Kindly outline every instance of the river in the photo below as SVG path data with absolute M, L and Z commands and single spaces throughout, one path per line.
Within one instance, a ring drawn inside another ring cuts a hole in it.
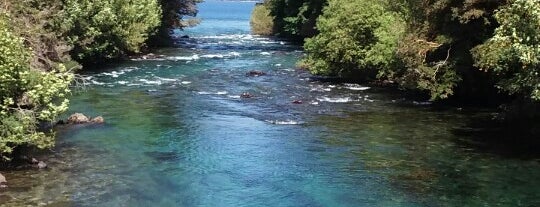
M 201 25 L 176 33 L 191 37 L 178 40 L 175 47 L 156 51 L 160 58 L 148 60 L 131 60 L 83 73 L 86 86 L 73 93 L 69 114 L 77 111 L 93 116 L 102 115 L 106 121 L 105 125 L 80 126 L 58 130 L 57 148 L 45 155 L 49 166 L 46 170 L 24 169 L 4 173 L 8 178 L 10 187 L 0 191 L 0 206 L 211 206 L 422 206 L 540 206 L 540 161 L 537 156 L 527 156 L 479 141 L 503 135 L 495 133 L 478 133 L 470 124 L 474 118 L 488 116 L 492 112 L 466 108 L 436 107 L 427 102 L 409 98 L 394 90 L 325 81 L 295 68 L 295 62 L 303 56 L 301 48 L 285 41 L 249 35 L 249 16 L 255 2 L 233 2 L 208 0 L 200 5 Z M 252 70 L 264 71 L 267 75 L 259 76 L 245 75 Z M 247 92 L 254 97 L 242 99 L 241 94 Z

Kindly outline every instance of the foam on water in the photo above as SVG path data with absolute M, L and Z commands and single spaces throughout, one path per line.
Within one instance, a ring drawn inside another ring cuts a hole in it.
M 178 80 L 176 79 L 168 78 L 156 77 L 157 78 L 162 81 L 169 82 L 174 82 Z
M 242 97 L 239 95 L 230 95 L 226 97 L 228 97 L 234 99 L 239 99 Z
M 90 80 L 91 84 L 96 85 L 105 85 L 105 83 L 96 81 L 97 80 Z
M 162 83 L 162 81 L 158 80 L 153 80 L 143 79 L 139 79 L 138 81 L 148 85 L 161 85 Z
M 191 61 L 200 59 L 200 56 L 196 54 L 195 54 L 191 56 L 177 56 L 167 57 L 164 59 L 175 61 Z
M 322 102 L 337 103 L 346 103 L 355 101 L 355 100 L 349 97 L 329 98 L 331 97 L 319 97 L 321 98 L 317 98 L 317 100 Z
M 363 91 L 371 89 L 369 88 L 371 87 L 360 86 L 362 85 L 356 84 L 344 84 L 346 89 L 358 91 Z
M 268 123 L 278 125 L 297 125 L 302 124 L 302 122 L 290 120 L 264 120 Z
M 199 91 L 201 92 L 196 92 L 200 95 L 225 95 L 229 93 L 226 91 L 209 92 L 205 91 Z

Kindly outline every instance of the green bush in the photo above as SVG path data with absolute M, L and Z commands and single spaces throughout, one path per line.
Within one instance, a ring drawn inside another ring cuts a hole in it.
M 470 50 L 490 37 L 495 27 L 492 16 L 494 10 L 506 2 L 495 0 L 454 0 L 450 1 L 442 0 L 425 1 L 421 0 L 399 0 L 392 3 L 391 8 L 403 14 L 407 21 L 406 35 L 402 38 L 396 52 L 402 67 L 397 67 L 385 73 L 384 77 L 397 82 L 402 86 L 409 89 L 425 91 L 429 92 L 432 100 L 445 99 L 457 93 L 468 98 L 473 98 L 481 96 L 486 96 L 492 92 L 492 83 L 486 74 L 480 73 L 473 66 Z
M 273 21 L 273 17 L 270 13 L 269 9 L 266 5 L 262 4 L 258 4 L 254 9 L 250 20 L 250 24 L 252 33 L 258 35 L 267 35 L 265 36 L 273 35 L 273 28 L 274 26 Z
M 498 88 L 511 94 L 517 94 L 538 101 L 540 100 L 540 0 L 514 0 L 508 5 L 503 7 L 496 13 L 495 17 L 500 25 L 495 31 L 495 35 L 484 43 L 473 49 L 472 52 L 474 56 L 476 66 L 486 71 L 491 71 L 495 73 L 499 81 Z
M 162 11 L 161 20 L 161 24 L 158 29 L 156 33 L 150 37 L 149 41 L 149 45 L 154 46 L 170 46 L 173 42 L 170 35 L 174 29 L 180 29 L 197 25 L 200 21 L 200 19 L 194 18 L 185 19 L 186 16 L 195 17 L 198 11 L 196 5 L 204 0 L 158 0 Z
M 266 0 L 265 5 L 271 10 L 271 14 L 274 18 L 274 27 L 273 31 L 279 36 L 294 39 L 301 39 L 314 36 L 318 33 L 317 29 L 315 27 L 317 18 L 322 14 L 322 10 L 328 0 L 297 0 L 293 1 L 289 0 Z
M 112 59 L 120 57 L 128 53 L 137 53 L 144 46 L 145 42 L 151 34 L 155 32 L 160 23 L 161 17 L 161 10 L 160 6 L 156 0 L 65 0 L 64 12 L 61 18 L 62 26 L 68 30 L 66 35 L 74 46 L 72 53 L 76 60 L 84 62 L 96 62 L 102 59 Z
M 38 131 L 38 127 L 41 122 L 53 121 L 58 115 L 66 110 L 69 102 L 66 97 L 69 92 L 69 85 L 73 78 L 73 74 L 67 71 L 63 65 L 59 65 L 57 69 L 48 72 L 32 69 L 30 66 L 30 50 L 24 46 L 23 39 L 14 34 L 8 24 L 8 18 L 1 15 L 0 21 L 0 61 L 0 154 L 3 159 L 9 159 L 8 155 L 13 152 L 14 148 L 22 145 L 35 146 L 39 148 L 46 148 L 54 145 L 53 136 L 49 133 Z
M 149 37 L 154 34 L 162 21 L 167 28 L 180 27 L 185 24 L 180 17 L 197 13 L 196 4 L 201 0 L 177 0 L 171 1 L 159 0 L 50 0 L 46 1 L 34 0 L 8 0 L 0 2 L 0 156 L 7 160 L 17 146 L 29 146 L 41 148 L 51 147 L 54 143 L 54 133 L 46 130 L 48 123 L 54 121 L 58 115 L 66 110 L 69 102 L 66 97 L 70 93 L 69 86 L 74 77 L 72 71 L 80 66 L 72 60 L 69 53 L 77 60 L 85 63 L 100 62 L 120 57 L 126 54 L 139 52 Z M 161 8 L 165 8 L 168 15 L 162 15 Z M 66 65 L 71 67 L 66 69 Z
M 391 11 L 387 9 L 382 1 L 372 0 L 358 0 L 345 2 L 336 0 L 330 0 L 328 6 L 324 9 L 323 14 L 318 20 L 317 27 L 320 33 L 316 36 L 307 40 L 304 46 L 308 57 L 304 60 L 313 74 L 326 75 L 343 76 L 348 73 L 357 70 L 363 70 L 372 69 L 380 71 L 388 70 L 395 64 L 395 53 L 398 42 L 404 31 L 405 25 L 399 14 Z

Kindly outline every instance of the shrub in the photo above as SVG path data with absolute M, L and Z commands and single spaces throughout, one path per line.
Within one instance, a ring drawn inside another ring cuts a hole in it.
M 150 37 L 149 44 L 153 46 L 170 46 L 173 42 L 171 38 L 172 30 L 177 29 L 183 29 L 183 28 L 197 25 L 200 21 L 200 19 L 194 18 L 184 19 L 185 16 L 195 17 L 198 13 L 197 4 L 204 0 L 159 0 L 162 12 L 161 20 L 161 24 L 156 33 Z
M 63 27 L 68 28 L 66 35 L 74 46 L 72 54 L 76 60 L 84 62 L 97 62 L 102 59 L 112 59 L 120 57 L 126 53 L 137 53 L 144 45 L 150 34 L 154 33 L 160 24 L 161 12 L 160 6 L 156 0 L 66 0 L 65 5 L 64 13 L 62 17 Z
M 315 27 L 317 18 L 322 14 L 323 7 L 327 4 L 327 0 L 297 0 L 293 1 L 287 0 L 267 0 L 265 3 L 271 11 L 271 14 L 274 18 L 274 32 L 279 36 L 294 39 L 301 39 L 314 36 L 318 33 L 317 29 Z
M 325 75 L 332 75 L 343 76 L 348 73 L 357 70 L 375 69 L 381 71 L 386 70 L 392 66 L 395 62 L 395 53 L 399 39 L 402 35 L 404 31 L 404 22 L 397 13 L 391 11 L 386 8 L 383 2 L 375 0 L 358 0 L 345 2 L 336 0 L 330 0 L 328 6 L 324 9 L 323 14 L 318 20 L 317 24 L 320 34 L 307 40 L 304 46 L 308 55 L 305 61 L 309 66 L 310 71 L 316 74 Z
M 39 148 L 47 148 L 54 144 L 52 134 L 39 131 L 38 127 L 41 122 L 52 121 L 61 113 L 65 111 L 69 102 L 66 97 L 69 92 L 69 85 L 73 77 L 72 73 L 68 72 L 63 65 L 58 65 L 58 68 L 48 72 L 32 69 L 30 66 L 30 50 L 24 46 L 23 39 L 14 34 L 8 24 L 8 18 L 5 16 L 0 16 L 0 33 L 4 34 L 0 38 L 0 154 L 3 159 L 8 159 L 15 147 L 23 145 L 35 146 Z
M 264 35 L 268 36 L 273 34 L 273 26 L 274 28 L 273 20 L 273 16 L 271 16 L 269 8 L 266 5 L 262 4 L 258 4 L 254 9 L 250 20 L 251 30 L 253 34 L 260 35 Z
M 478 46 L 472 50 L 476 66 L 485 71 L 491 71 L 495 73 L 499 81 L 498 88 L 511 94 L 517 94 L 538 101 L 540 100 L 540 4 L 540 0 L 513 0 L 510 4 L 501 8 L 495 15 L 496 19 L 500 25 L 495 31 L 495 35 L 483 44 Z

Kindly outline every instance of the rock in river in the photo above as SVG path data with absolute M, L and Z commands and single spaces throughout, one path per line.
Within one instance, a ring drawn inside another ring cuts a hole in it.
M 252 98 L 253 96 L 253 95 L 247 92 L 245 92 L 241 94 L 240 97 L 243 98 Z
M 90 122 L 90 119 L 88 117 L 81 113 L 75 113 L 68 118 L 67 123 L 70 124 L 82 124 Z
M 39 163 L 37 165 L 38 168 L 41 169 L 47 168 L 47 164 L 45 162 L 41 161 L 39 161 Z
M 81 113 L 75 113 L 68 118 L 67 123 L 68 124 L 83 124 L 92 123 L 101 124 L 105 122 L 103 117 L 102 116 L 98 116 L 94 118 L 91 119 L 91 118 Z
M 6 183 L 7 181 L 5 177 L 6 176 L 3 176 L 0 172 L 0 184 Z
M 7 182 L 6 178 L 0 173 L 0 188 L 4 188 L 8 186 L 4 184 L 8 183 Z
M 256 77 L 266 75 L 266 73 L 262 71 L 254 70 L 248 72 L 247 71 L 246 76 Z
M 104 123 L 104 118 L 101 116 L 99 116 L 94 118 L 90 121 L 93 123 L 100 124 Z

